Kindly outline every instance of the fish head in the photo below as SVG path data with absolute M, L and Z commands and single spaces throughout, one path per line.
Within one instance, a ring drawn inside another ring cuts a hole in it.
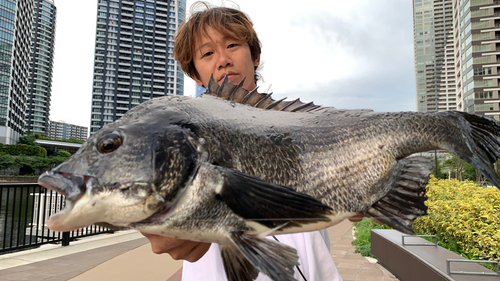
M 99 224 L 119 228 L 126 228 L 132 223 L 136 223 L 161 212 L 166 213 L 174 207 L 184 188 L 188 183 L 197 166 L 197 153 L 190 141 L 189 132 L 180 125 L 188 120 L 188 115 L 176 109 L 160 108 L 145 105 L 136 107 L 116 122 L 109 124 L 90 137 L 72 157 L 52 170 L 41 175 L 38 181 L 40 185 L 58 192 L 66 197 L 65 209 L 49 217 L 48 228 L 57 231 L 67 231 L 93 224 Z

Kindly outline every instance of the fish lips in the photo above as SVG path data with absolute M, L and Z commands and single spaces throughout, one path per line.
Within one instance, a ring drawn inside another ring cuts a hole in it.
M 45 188 L 55 191 L 66 197 L 66 204 L 64 209 L 50 216 L 47 222 L 48 228 L 55 231 L 68 231 L 86 226 L 85 224 L 81 225 L 75 225 L 69 224 L 64 220 L 74 207 L 76 202 L 85 195 L 87 189 L 87 185 L 91 186 L 97 182 L 95 178 L 86 176 L 72 175 L 71 174 L 49 171 L 41 175 L 38 180 L 38 183 Z
M 64 173 L 49 171 L 41 175 L 38 180 L 38 184 L 46 188 L 57 192 L 66 197 L 66 199 L 72 201 L 76 201 L 82 197 L 85 193 L 88 185 L 96 185 L 97 181 L 94 177 L 75 175 Z

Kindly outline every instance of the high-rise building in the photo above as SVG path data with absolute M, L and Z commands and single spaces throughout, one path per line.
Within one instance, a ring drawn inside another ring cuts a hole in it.
M 28 90 L 29 62 L 31 42 L 32 22 L 32 17 L 34 4 L 33 0 L 18 1 L 14 0 L 1 0 L 0 3 L 0 109 L 0 142 L 7 144 L 15 144 L 20 136 L 22 136 L 25 125 L 25 118 Z
M 86 140 L 88 133 L 88 128 L 86 127 L 69 124 L 62 121 L 50 121 L 46 135 L 46 137 L 54 139 L 68 139 L 73 138 L 81 140 Z
M 498 0 L 413 0 L 416 91 L 416 103 L 417 111 L 428 112 L 455 109 L 493 117 L 500 122 L 500 6 Z
M 416 110 L 420 112 L 432 112 L 456 109 L 455 53 L 453 31 L 453 13 L 452 0 L 413 0 L 414 34 L 414 51 L 415 67 L 416 89 Z
M 56 8 L 53 0 L 34 0 L 33 27 L 32 34 L 29 81 L 28 85 L 29 89 L 26 118 L 25 134 L 38 133 L 46 134 L 48 130 L 50 107 L 52 80 L 53 60 L 55 40 L 56 12 Z
M 167 95 L 183 95 L 184 77 L 179 65 L 174 59 L 173 52 L 175 30 L 185 18 L 186 0 L 98 0 L 94 72 L 92 92 L 91 126 L 90 133 L 95 133 L 103 126 L 120 118 L 126 111 L 143 102 L 152 98 Z
M 454 24 L 455 30 L 455 40 L 457 63 L 457 95 L 459 99 L 458 109 L 477 114 L 490 116 L 500 122 L 500 99 L 499 95 L 500 87 L 500 6 L 498 0 L 453 0 L 455 20 Z

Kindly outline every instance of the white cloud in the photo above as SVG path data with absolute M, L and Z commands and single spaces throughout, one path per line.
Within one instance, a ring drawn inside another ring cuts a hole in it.
M 234 0 L 252 20 L 263 45 L 261 59 L 264 63 L 262 74 L 267 84 L 271 84 L 275 95 L 290 98 L 300 95 L 304 100 L 313 100 L 320 104 L 342 108 L 373 108 L 380 111 L 414 110 L 414 98 L 412 12 L 411 1 L 385 0 L 370 1 L 366 0 L 302 1 Z M 86 126 L 90 124 L 91 97 L 97 1 L 89 1 L 86 5 L 73 1 L 57 1 L 56 5 L 58 9 L 55 62 L 51 108 L 51 119 Z M 194 82 L 189 78 L 185 78 L 185 95 L 195 92 Z M 187 0 L 188 11 L 194 1 Z

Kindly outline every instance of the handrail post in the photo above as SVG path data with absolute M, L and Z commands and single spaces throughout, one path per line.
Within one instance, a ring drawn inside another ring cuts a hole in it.
M 62 246 L 69 246 L 70 242 L 70 232 L 64 232 L 62 233 L 63 237 L 62 242 Z

